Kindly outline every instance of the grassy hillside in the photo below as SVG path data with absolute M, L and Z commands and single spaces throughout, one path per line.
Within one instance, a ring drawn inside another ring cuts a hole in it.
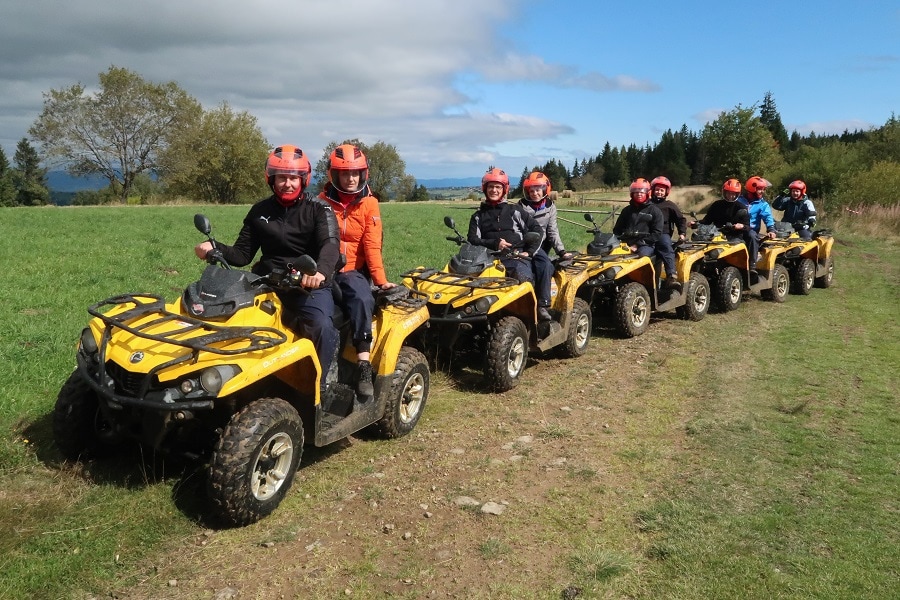
M 485 394 L 468 381 L 435 374 L 426 413 L 413 435 L 389 443 L 355 438 L 321 450 L 307 449 L 294 488 L 274 515 L 242 530 L 209 530 L 203 518 L 201 466 L 134 452 L 101 463 L 61 466 L 50 436 L 49 417 L 59 388 L 74 367 L 74 343 L 87 318 L 85 306 L 116 293 L 141 290 L 175 297 L 203 268 L 191 249 L 202 238 L 192 227 L 192 207 L 0 209 L 0 253 L 7 258 L 0 340 L 0 595 L 4 598 L 334 598 L 338 597 L 595 598 L 887 598 L 897 594 L 900 423 L 896 400 L 900 383 L 900 248 L 895 242 L 836 231 L 836 285 L 777 305 L 750 298 L 736 311 L 692 323 L 659 316 L 645 335 L 628 341 L 595 335 L 584 357 L 568 360 L 535 356 L 520 387 L 505 395 Z M 449 213 L 464 231 L 471 208 L 428 204 L 384 205 L 387 267 L 392 280 L 414 265 L 443 266 L 454 248 L 440 219 Z M 248 207 L 206 207 L 216 237 L 231 242 Z M 461 495 L 505 506 L 502 515 L 490 515 L 456 504 Z M 580 214 L 562 228 L 568 246 L 584 248 Z

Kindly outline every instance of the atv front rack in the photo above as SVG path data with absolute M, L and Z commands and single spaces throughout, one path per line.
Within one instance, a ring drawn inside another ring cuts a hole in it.
M 108 340 L 114 329 L 121 329 L 141 338 L 190 349 L 195 358 L 201 351 L 222 355 L 235 355 L 270 349 L 285 342 L 288 338 L 281 330 L 268 327 L 250 327 L 224 326 L 166 310 L 164 298 L 153 294 L 122 294 L 97 303 L 88 308 L 89 314 L 101 320 L 107 327 L 103 340 Z M 104 307 L 130 304 L 134 307 L 112 315 L 104 314 L 99 310 Z M 163 333 L 154 334 L 146 331 L 170 322 L 175 328 Z M 158 316 L 137 326 L 131 323 L 151 315 Z M 186 335 L 196 331 L 202 331 L 207 333 L 191 337 Z M 239 348 L 227 348 L 221 347 L 242 343 L 246 344 Z
M 516 278 L 502 277 L 482 277 L 450 273 L 432 268 L 419 267 L 403 274 L 402 277 L 411 279 L 415 282 L 423 282 L 436 285 L 456 286 L 461 288 L 499 290 L 517 286 L 520 282 Z

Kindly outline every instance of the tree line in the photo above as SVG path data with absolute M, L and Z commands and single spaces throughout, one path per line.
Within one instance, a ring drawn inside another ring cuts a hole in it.
M 174 82 L 160 84 L 146 81 L 137 73 L 114 66 L 99 75 L 97 91 L 90 94 L 81 83 L 45 93 L 43 110 L 27 132 L 40 148 L 40 155 L 26 137 L 19 141 L 12 166 L 0 148 L 0 206 L 47 204 L 51 198 L 46 183 L 47 164 L 60 164 L 73 176 L 98 175 L 109 183 L 104 190 L 77 193 L 74 204 L 123 203 L 136 195 L 144 202 L 154 196 L 227 204 L 251 202 L 269 193 L 259 170 L 271 148 L 251 113 L 234 111 L 226 102 L 208 111 Z M 900 123 L 894 114 L 882 127 L 833 135 L 787 133 L 771 93 L 766 93 L 761 104 L 725 111 L 697 133 L 683 125 L 678 131 L 666 130 L 655 145 L 613 147 L 608 141 L 596 156 L 577 161 L 569 168 L 556 158 L 524 170 L 512 196 L 521 196 L 523 179 L 534 169 L 546 173 L 555 189 L 580 191 L 624 187 L 636 177 L 667 176 L 674 185 L 709 185 L 716 188 L 726 179 L 763 175 L 780 189 L 793 179 L 804 179 L 812 196 L 886 205 L 897 203 L 891 191 L 900 186 Z M 316 163 L 313 176 L 319 190 L 327 179 L 328 154 L 340 143 L 357 143 L 370 160 L 369 184 L 377 198 L 407 201 L 428 200 L 428 191 L 409 174 L 395 146 L 379 141 L 369 146 L 355 139 L 332 142 Z
M 809 195 L 818 198 L 829 198 L 839 203 L 892 205 L 898 202 L 893 192 L 900 184 L 900 120 L 893 114 L 883 126 L 866 130 L 845 131 L 838 135 L 818 135 L 814 132 L 804 136 L 795 131 L 789 135 L 778 112 L 773 96 L 769 91 L 758 106 L 738 107 L 724 112 L 698 132 L 690 131 L 685 124 L 678 131 L 666 130 L 656 144 L 639 147 L 635 145 L 613 147 L 607 142 L 596 156 L 577 161 L 569 168 L 556 159 L 524 169 L 513 195 L 522 196 L 522 183 L 531 171 L 538 170 L 548 175 L 554 189 L 581 191 L 621 187 L 638 177 L 651 178 L 661 175 L 668 177 L 675 186 L 706 185 L 717 188 L 727 179 L 733 177 L 743 181 L 754 175 L 762 175 L 780 190 L 793 180 L 802 179 L 807 183 Z

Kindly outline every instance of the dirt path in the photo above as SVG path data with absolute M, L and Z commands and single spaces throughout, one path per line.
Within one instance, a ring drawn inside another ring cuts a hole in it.
M 143 582 L 118 596 L 124 598 L 398 598 L 484 598 L 556 597 L 572 583 L 572 560 L 590 560 L 600 547 L 613 549 L 613 557 L 640 556 L 642 542 L 634 526 L 634 509 L 651 501 L 671 470 L 670 458 L 684 443 L 684 408 L 670 396 L 648 398 L 641 389 L 666 390 L 667 381 L 655 381 L 669 357 L 702 325 L 657 318 L 644 337 L 619 341 L 602 332 L 592 339 L 587 355 L 572 360 L 534 359 L 519 387 L 503 396 L 476 392 L 477 378 L 458 382 L 443 374 L 435 375 L 425 416 L 411 436 L 388 443 L 354 438 L 323 450 L 308 449 L 295 487 L 275 514 L 254 526 L 232 531 L 202 531 L 171 549 L 138 578 Z

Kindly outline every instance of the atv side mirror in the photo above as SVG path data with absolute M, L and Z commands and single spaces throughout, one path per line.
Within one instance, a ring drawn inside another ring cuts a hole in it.
M 651 214 L 647 213 L 643 213 L 639 215 L 639 221 L 642 222 L 646 222 L 648 223 L 652 221 L 653 217 Z
M 288 263 L 288 267 L 296 270 L 305 275 L 315 275 L 317 271 L 317 263 L 310 255 L 301 255 Z
M 538 244 L 541 240 L 543 236 L 541 233 L 529 231 L 525 234 L 524 238 L 524 242 L 526 246 L 532 246 Z
M 443 220 L 444 223 L 446 227 L 450 228 L 455 230 L 455 222 L 453 218 L 449 216 L 445 216 Z
M 584 213 L 584 219 L 589 222 L 594 223 L 594 219 L 591 213 Z
M 211 225 L 209 219 L 204 215 L 199 213 L 194 215 L 194 225 L 196 229 L 205 235 L 209 236 L 211 229 Z
M 745 209 L 741 209 L 737 212 L 737 216 L 741 218 L 749 216 L 749 212 L 748 210 L 744 208 Z

